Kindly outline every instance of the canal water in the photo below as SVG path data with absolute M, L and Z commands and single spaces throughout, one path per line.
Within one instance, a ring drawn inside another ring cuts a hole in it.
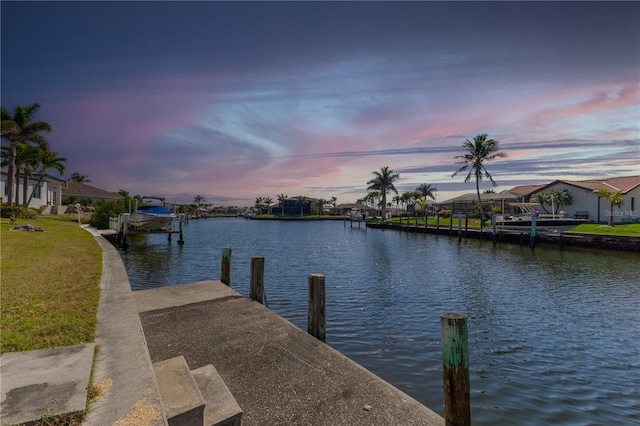
M 231 287 L 248 297 L 251 256 L 265 256 L 265 292 L 271 309 L 306 331 L 307 278 L 312 272 L 326 275 L 327 344 L 443 415 L 439 315 L 445 312 L 459 312 L 468 314 L 472 422 L 477 425 L 513 424 L 518 425 L 587 425 L 640 424 L 640 284 L 638 254 L 620 252 L 519 246 L 469 240 L 458 242 L 457 238 L 343 226 L 342 221 L 258 221 L 229 218 L 194 220 L 184 227 L 184 245 L 178 246 L 176 234 L 170 244 L 165 234 L 130 238 L 131 247 L 121 254 L 134 290 L 220 278 L 221 247 L 232 247 Z

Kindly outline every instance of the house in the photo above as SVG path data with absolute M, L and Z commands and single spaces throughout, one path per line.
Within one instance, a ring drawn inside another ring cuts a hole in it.
M 31 197 L 28 207 L 44 210 L 49 209 L 54 206 L 60 206 L 62 203 L 62 190 L 68 183 L 64 180 L 48 175 L 35 174 L 27 178 L 27 200 Z M 0 175 L 0 191 L 2 202 L 7 204 L 9 191 L 8 186 L 8 167 L 2 167 Z M 17 183 L 13 182 L 18 188 L 18 201 L 20 205 L 24 205 L 23 194 L 23 178 L 21 177 Z M 16 198 L 13 199 L 15 204 Z
M 304 201 L 301 205 L 297 197 L 288 197 L 282 202 L 280 202 L 276 205 L 271 206 L 271 211 L 275 214 L 282 214 L 283 210 L 283 203 L 284 205 L 284 215 L 309 215 L 316 212 L 318 208 L 318 200 L 314 198 L 306 197 L 305 196 Z
M 123 198 L 120 194 L 113 192 L 109 192 L 80 182 L 72 181 L 68 181 L 66 187 L 62 189 L 62 202 L 67 203 L 70 197 L 74 197 L 79 201 L 83 199 L 89 199 L 93 203 L 100 200 L 104 200 L 108 201 L 115 200 L 119 200 Z
M 565 211 L 568 217 L 582 218 L 597 222 L 608 222 L 610 215 L 614 215 L 614 222 L 640 222 L 640 207 L 638 203 L 640 199 L 640 175 L 603 179 L 594 179 L 577 181 L 561 180 L 556 180 L 546 185 L 541 186 L 533 195 L 537 193 L 545 193 L 556 190 L 566 190 L 572 196 L 572 204 L 563 206 L 561 210 Z M 609 202 L 597 196 L 598 189 L 607 189 L 613 192 L 621 192 L 623 196 L 623 203 L 621 207 L 616 207 L 612 210 Z M 550 205 L 545 207 L 549 209 Z

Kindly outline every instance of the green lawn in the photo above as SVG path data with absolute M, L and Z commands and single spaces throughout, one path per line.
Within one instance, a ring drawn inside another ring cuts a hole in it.
M 631 236 L 640 236 L 640 223 L 617 224 L 613 227 L 608 226 L 607 224 L 599 223 L 584 223 L 586 224 L 581 224 L 565 232 L 587 233 L 594 234 L 626 235 Z
M 62 216 L 43 216 L 34 220 L 18 219 L 19 223 L 39 226 L 44 232 L 13 231 L 8 219 L 2 219 L 0 226 L 1 245 L 0 250 L 1 262 L 0 266 L 1 282 L 0 353 L 74 345 L 93 341 L 97 321 L 96 317 L 100 291 L 99 285 L 102 271 L 102 250 L 91 234 L 79 228 L 75 218 Z

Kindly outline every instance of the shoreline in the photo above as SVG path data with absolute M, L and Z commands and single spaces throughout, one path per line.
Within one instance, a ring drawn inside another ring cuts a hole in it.
M 604 234 L 579 233 L 568 231 L 555 233 L 538 231 L 534 240 L 535 244 L 555 245 L 561 249 L 566 246 L 571 247 L 591 248 L 635 252 L 640 252 L 640 237 Z M 378 229 L 387 229 L 417 233 L 425 233 L 465 239 L 469 238 L 482 240 L 493 241 L 493 235 L 490 228 L 486 228 L 482 233 L 477 227 L 462 231 L 459 237 L 457 229 L 439 228 L 432 226 L 425 227 L 387 223 L 375 223 L 367 222 L 367 227 Z M 495 243 L 506 243 L 524 245 L 532 245 L 528 228 L 519 232 L 511 230 L 507 231 L 499 230 L 496 235 Z

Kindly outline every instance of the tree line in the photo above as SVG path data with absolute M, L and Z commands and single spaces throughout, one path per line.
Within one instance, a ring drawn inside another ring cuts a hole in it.
M 65 171 L 67 159 L 51 149 L 50 145 L 43 133 L 50 133 L 52 129 L 49 123 L 35 120 L 35 114 L 40 108 L 38 102 L 27 106 L 15 106 L 12 113 L 1 107 L 1 138 L 9 143 L 2 146 L 1 157 L 1 165 L 7 168 L 7 202 L 8 206 L 20 205 L 20 196 L 22 195 L 22 205 L 27 207 L 39 190 L 47 172 L 52 169 L 57 171 L 62 177 Z M 73 173 L 70 178 L 79 182 L 90 182 L 87 177 L 78 173 Z M 30 194 L 28 182 L 34 175 L 38 175 L 38 180 Z M 22 194 L 20 190 L 20 181 L 22 177 Z

